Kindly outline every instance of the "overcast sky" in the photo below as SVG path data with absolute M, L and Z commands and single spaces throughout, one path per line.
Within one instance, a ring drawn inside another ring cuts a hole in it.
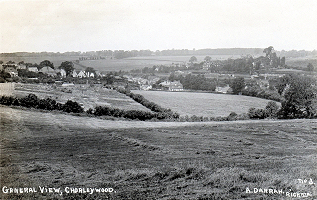
M 66 0 L 0 0 L 0 52 L 16 52 L 27 51 L 32 52 L 51 51 L 56 52 L 102 50 L 108 49 L 115 50 L 134 50 L 147 49 L 154 50 L 173 49 L 255 47 L 264 48 L 272 45 L 276 50 L 310 50 L 317 49 L 317 0 L 201 0 Z

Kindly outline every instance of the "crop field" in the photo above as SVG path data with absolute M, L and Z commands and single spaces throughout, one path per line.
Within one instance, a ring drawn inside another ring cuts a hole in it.
M 119 93 L 116 91 L 104 88 L 100 85 L 96 85 L 92 86 L 84 84 L 80 85 L 80 84 L 69 87 L 66 87 L 42 84 L 22 84 L 0 83 L 0 95 L 11 95 L 19 97 L 24 97 L 31 93 L 35 94 L 39 98 L 50 98 L 55 100 L 60 103 L 64 103 L 68 100 L 75 101 L 83 105 L 84 109 L 94 108 L 96 106 L 109 106 L 126 110 L 136 110 L 134 109 L 152 112 L 147 108 L 136 102 L 132 99 L 123 94 Z
M 0 156 L 1 188 L 18 188 L 22 187 L 35 188 L 38 192 L 18 194 L 14 193 L 10 194 L 1 192 L 0 199 L 290 199 L 290 195 L 306 195 L 310 199 L 317 199 L 317 165 L 317 120 L 277 120 L 217 122 L 194 122 L 190 123 L 174 122 L 107 121 L 101 119 L 46 112 L 46 113 L 25 109 L 17 109 L 1 106 L 0 110 L 1 152 Z M 109 193 L 96 192 L 90 193 L 68 193 L 68 188 L 113 188 L 113 192 Z M 40 192 L 39 187 L 60 189 L 60 192 Z M 277 190 L 273 193 L 269 193 L 268 189 Z M 313 183 L 309 184 L 310 178 Z
M 231 112 L 235 112 L 238 114 L 247 113 L 250 108 L 265 108 L 269 100 L 246 96 L 238 95 L 207 93 L 185 92 L 177 92 L 155 91 L 150 91 L 134 90 L 131 92 L 135 93 L 140 94 L 150 101 L 152 101 L 165 108 L 169 108 L 173 111 L 178 113 L 182 116 L 188 115 L 189 116 L 195 115 L 198 116 L 214 117 L 223 116 L 228 116 Z

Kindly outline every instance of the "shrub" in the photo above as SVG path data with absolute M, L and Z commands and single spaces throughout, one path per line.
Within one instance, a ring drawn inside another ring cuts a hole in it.
M 231 112 L 227 118 L 228 121 L 232 121 L 237 120 L 238 114 L 234 112 Z
M 268 117 L 276 118 L 277 116 L 278 110 L 279 112 L 279 107 L 276 102 L 272 101 L 269 101 L 267 105 L 266 106 L 265 111 Z
M 0 104 L 5 105 L 12 105 L 12 104 L 15 99 L 13 96 L 2 96 L 0 100 Z
M 263 119 L 267 117 L 267 114 L 265 110 L 263 109 L 250 108 L 248 112 L 248 114 L 251 120 L 252 119 Z
M 82 107 L 76 102 L 74 101 L 68 100 L 63 106 L 63 111 L 66 112 L 71 113 L 69 112 L 78 113 L 82 113 L 84 111 Z
M 38 99 L 36 95 L 34 94 L 29 94 L 28 96 L 20 99 L 20 105 L 24 107 L 30 107 L 37 108 L 38 106 Z

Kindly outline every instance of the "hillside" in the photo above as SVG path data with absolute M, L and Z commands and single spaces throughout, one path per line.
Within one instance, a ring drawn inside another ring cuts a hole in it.
M 120 121 L 111 121 L 61 114 L 45 113 L 27 110 L 18 110 L 1 106 L 0 110 L 1 150 L 1 187 L 35 187 L 39 191 L 39 186 L 43 187 L 60 188 L 61 193 L 49 192 L 39 193 L 7 194 L 1 193 L 1 199 L 8 199 L 24 198 L 33 199 L 43 198 L 66 199 L 177 199 L 235 199 L 284 199 L 294 194 L 313 198 L 317 197 L 316 186 L 297 181 L 307 179 L 316 182 L 317 142 L 316 138 L 317 120 L 312 120 L 250 121 L 187 123 Z M 114 188 L 112 193 L 67 193 L 65 189 L 70 187 L 75 188 Z M 278 192 L 272 194 L 260 192 L 254 193 L 255 189 L 274 189 Z

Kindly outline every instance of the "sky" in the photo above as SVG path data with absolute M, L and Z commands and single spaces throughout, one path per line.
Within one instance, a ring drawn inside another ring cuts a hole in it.
M 265 48 L 272 45 L 275 50 L 312 50 L 317 49 L 317 0 L 311 0 L 168 0 L 26 0 L 0 0 L 0 53 L 19 52 L 53 52 L 111 50 L 136 50 L 147 49 L 151 50 L 178 49 L 231 48 Z

